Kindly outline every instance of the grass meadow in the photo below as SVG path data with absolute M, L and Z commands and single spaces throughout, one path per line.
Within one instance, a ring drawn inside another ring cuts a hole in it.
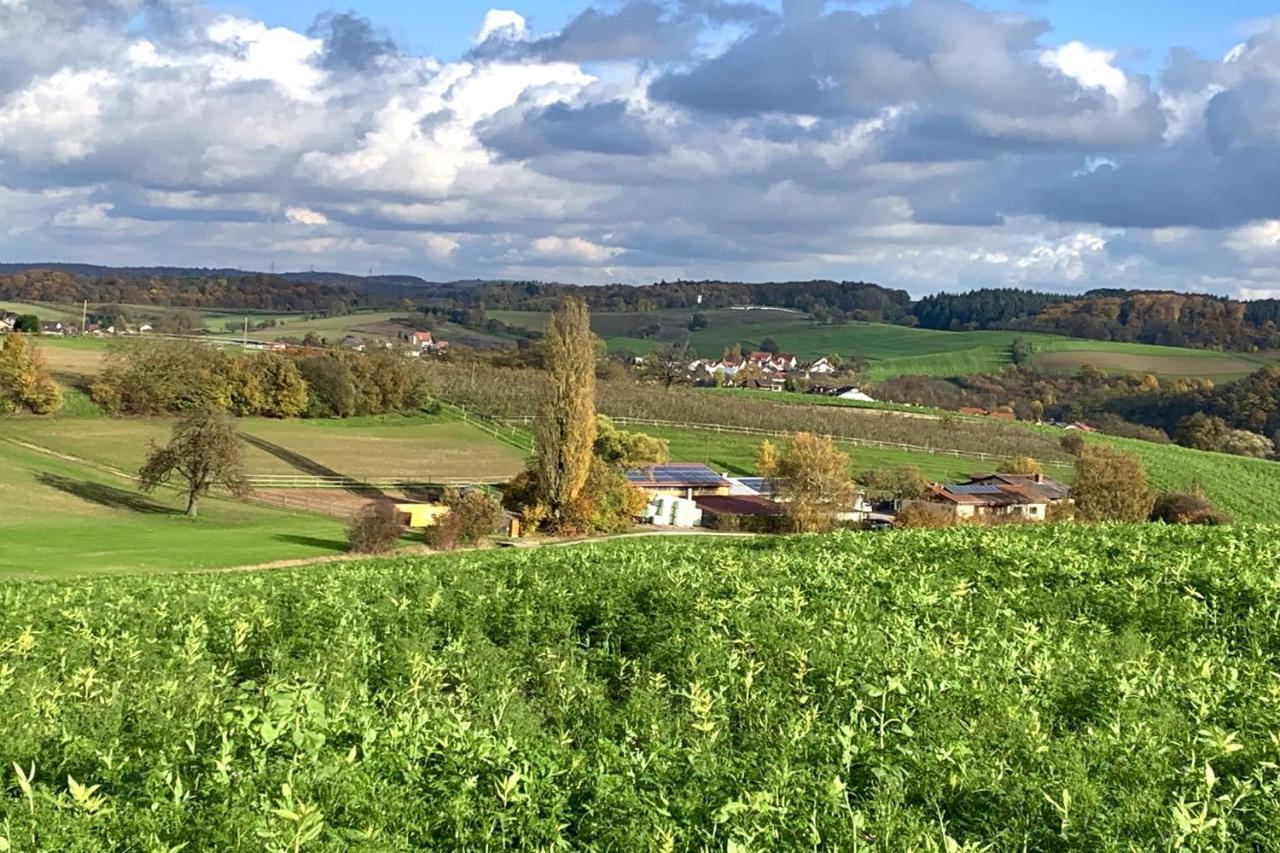
M 211 499 L 202 502 L 200 517 L 191 520 L 183 515 L 184 504 L 176 494 L 162 490 L 150 495 L 140 494 L 129 481 L 0 441 L 0 542 L 0 577 L 37 578 L 147 572 L 167 572 L 237 566 L 342 553 L 346 547 L 342 521 L 227 500 Z

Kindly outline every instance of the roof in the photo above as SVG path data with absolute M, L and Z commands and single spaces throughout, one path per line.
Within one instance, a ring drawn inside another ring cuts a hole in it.
M 780 505 L 764 497 L 749 495 L 739 496 L 696 496 L 694 501 L 700 509 L 722 515 L 753 516 L 767 516 L 780 515 L 783 511 Z
M 686 488 L 693 487 L 726 488 L 731 484 L 724 477 L 705 465 L 694 463 L 669 463 L 626 471 L 626 478 L 631 485 L 646 488 Z
M 1018 489 L 1030 496 L 1051 502 L 1063 499 L 1069 496 L 1070 490 L 1068 486 L 1056 480 L 1042 475 L 996 473 L 972 478 L 966 485 L 993 482 Z
M 994 507 L 1035 504 L 1047 504 L 1066 497 L 1070 491 L 1062 484 L 1045 478 L 1042 482 L 1037 482 L 1034 475 L 1010 475 L 999 474 L 975 479 L 966 483 L 935 486 L 931 497 L 962 505 Z
M 735 480 L 743 486 L 752 490 L 758 494 L 763 495 L 772 493 L 773 489 L 769 479 L 765 477 L 740 477 Z

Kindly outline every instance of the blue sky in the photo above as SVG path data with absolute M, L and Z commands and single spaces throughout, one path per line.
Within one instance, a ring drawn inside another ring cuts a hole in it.
M 683 278 L 873 280 L 918 294 L 997 285 L 1072 292 L 1098 287 L 1172 288 L 1253 297 L 1280 296 L 1280 20 L 1273 0 L 1152 4 L 1125 0 L 904 0 L 898 3 L 825 0 L 527 0 L 513 3 L 274 0 L 35 0 L 0 4 L 0 260 L 392 272 L 440 280 L 492 277 L 603 283 Z M 480 45 L 472 40 L 488 16 L 491 24 Z
M 1225 2 L 1125 0 L 1008 0 L 978 4 L 987 8 L 1022 12 L 1049 20 L 1053 28 L 1048 41 L 1058 43 L 1075 40 L 1126 51 L 1124 62 L 1139 71 L 1155 71 L 1168 48 L 1183 45 L 1205 55 L 1221 55 L 1252 32 L 1260 21 L 1280 14 L 1280 7 L 1272 0 L 1229 0 Z M 563 0 L 524 0 L 510 3 L 469 0 L 402 2 L 398 0 L 363 0 L 347 4 L 310 0 L 256 0 L 252 2 L 216 3 L 215 7 L 248 13 L 264 21 L 303 30 L 321 13 L 354 9 L 418 51 L 451 58 L 464 52 L 486 11 L 491 8 L 510 8 L 525 16 L 533 29 L 546 32 L 560 28 L 588 4 Z M 886 3 L 852 3 L 853 8 L 870 9 Z

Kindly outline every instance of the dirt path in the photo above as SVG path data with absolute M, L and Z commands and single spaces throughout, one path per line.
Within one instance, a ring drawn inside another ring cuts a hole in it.
M 437 556 L 495 550 L 503 546 L 498 543 L 489 543 L 484 545 L 447 551 L 434 551 L 422 546 L 406 546 L 381 555 L 364 555 L 349 553 L 273 561 L 265 563 L 228 567 L 192 570 L 201 573 L 214 573 L 259 571 L 371 559 L 416 556 Z M 724 539 L 758 538 L 767 534 L 744 532 L 722 532 L 694 529 L 679 528 L 662 530 L 647 530 L 569 539 L 515 540 L 521 544 L 507 546 L 517 550 L 523 550 L 552 547 L 569 547 L 602 543 L 626 539 L 661 537 Z

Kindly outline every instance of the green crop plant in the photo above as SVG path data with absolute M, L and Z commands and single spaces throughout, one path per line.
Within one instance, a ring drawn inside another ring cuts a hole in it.
M 0 583 L 0 850 L 402 850 L 406 849 L 779 850 L 1265 850 L 1280 847 L 1280 621 L 1280 530 L 1260 527 L 1203 528 L 1050 525 L 746 540 L 667 537 L 584 546 L 394 558 L 280 570 Z

